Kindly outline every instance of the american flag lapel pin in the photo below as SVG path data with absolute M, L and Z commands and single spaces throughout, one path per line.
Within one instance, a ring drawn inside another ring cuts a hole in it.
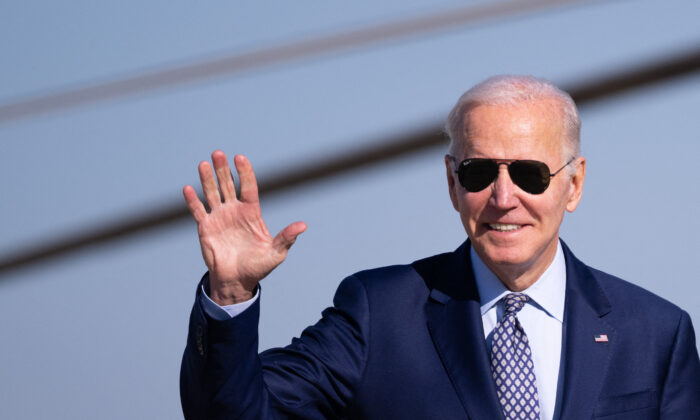
M 610 340 L 608 340 L 608 336 L 605 334 L 594 335 L 594 341 L 597 343 L 606 343 Z

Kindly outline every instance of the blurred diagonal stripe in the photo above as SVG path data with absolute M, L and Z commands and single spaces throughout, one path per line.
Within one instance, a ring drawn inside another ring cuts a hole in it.
M 403 136 L 370 143 L 375 145 L 351 153 L 346 152 L 278 174 L 260 177 L 259 188 L 261 197 L 285 190 L 299 187 L 312 182 L 339 175 L 438 146 L 446 146 L 446 139 L 440 126 L 434 126 Z M 189 214 L 183 202 L 179 202 L 145 213 L 141 213 L 70 236 L 47 242 L 17 253 L 0 256 L 0 277 L 12 270 L 107 242 L 171 225 L 189 219 Z M 700 45 L 683 53 L 585 81 L 564 86 L 580 107 L 589 105 L 596 101 L 618 94 L 700 71 Z
M 98 101 L 170 87 L 205 79 L 219 77 L 296 59 L 418 34 L 446 28 L 466 25 L 554 6 L 562 6 L 577 3 L 590 3 L 594 0 L 514 0 L 460 8 L 429 15 L 339 33 L 324 37 L 290 43 L 241 54 L 237 54 L 160 69 L 102 83 L 88 84 L 82 87 L 65 89 L 39 96 L 22 98 L 0 104 L 0 124 L 52 111 L 71 108 Z

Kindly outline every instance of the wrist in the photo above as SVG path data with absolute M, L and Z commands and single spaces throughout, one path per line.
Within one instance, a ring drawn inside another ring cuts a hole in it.
M 239 283 L 227 284 L 223 284 L 212 276 L 210 273 L 209 292 L 209 297 L 217 304 L 221 306 L 225 306 L 239 303 L 247 301 L 253 298 L 256 286 L 249 290 Z

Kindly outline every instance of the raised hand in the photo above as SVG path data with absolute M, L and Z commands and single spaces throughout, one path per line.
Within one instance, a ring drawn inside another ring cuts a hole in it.
M 190 211 L 198 226 L 198 232 L 203 258 L 209 270 L 210 286 L 210 297 L 221 306 L 251 299 L 259 282 L 285 259 L 288 250 L 295 241 L 298 235 L 306 230 L 306 223 L 296 222 L 291 224 L 278 233 L 275 237 L 271 236 L 262 218 L 259 202 L 257 182 L 251 165 L 244 155 L 235 155 L 234 162 L 240 181 L 240 197 L 237 198 L 232 176 L 225 153 L 219 150 L 212 153 L 212 159 L 221 194 L 213 174 L 211 165 L 206 160 L 200 163 L 198 169 L 205 197 L 210 208 L 209 214 L 191 186 L 184 186 L 183 193 Z

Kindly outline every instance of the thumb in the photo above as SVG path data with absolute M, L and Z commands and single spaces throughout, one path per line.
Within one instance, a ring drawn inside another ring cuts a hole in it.
M 273 242 L 273 247 L 279 252 L 286 252 L 294 243 L 299 235 L 305 231 L 307 227 L 306 223 L 302 222 L 294 222 L 282 230 L 274 237 Z

